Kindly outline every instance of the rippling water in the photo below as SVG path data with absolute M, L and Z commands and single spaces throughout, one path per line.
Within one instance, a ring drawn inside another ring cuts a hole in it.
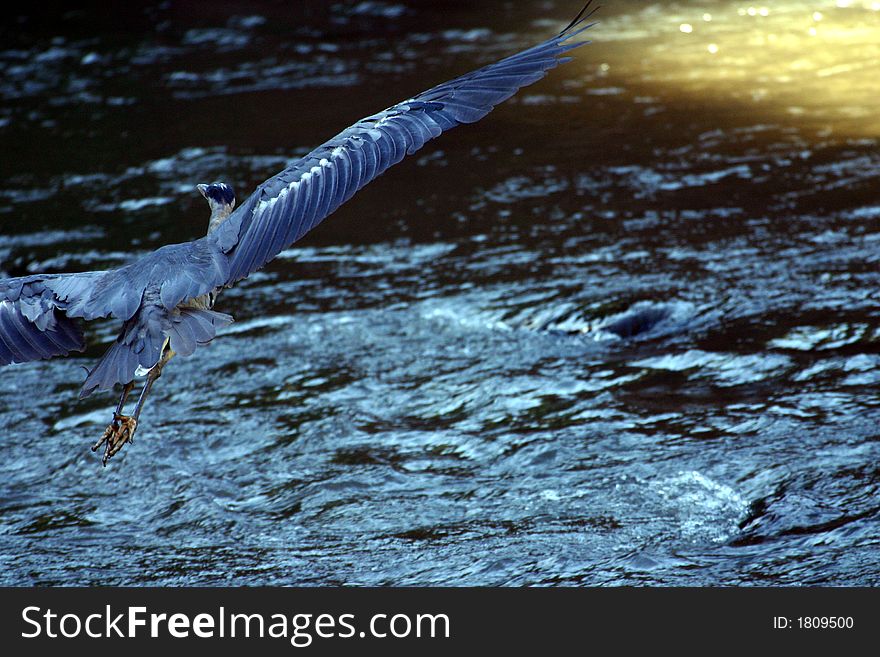
M 112 395 L 76 401 L 83 370 L 99 357 L 117 327 L 93 324 L 88 352 L 73 358 L 8 367 L 0 375 L 0 582 L 7 584 L 880 584 L 880 402 L 880 254 L 880 107 L 880 2 L 628 2 L 619 0 L 603 10 L 594 45 L 479 123 L 450 132 L 373 184 L 270 266 L 222 296 L 218 306 L 238 320 L 208 347 L 167 367 L 143 413 L 138 438 L 104 469 L 88 448 L 111 417 Z M 7 20 L 0 60 L 0 270 L 9 275 L 118 266 L 137 253 L 204 234 L 208 214 L 193 185 L 222 178 L 244 195 L 257 183 L 356 119 L 452 76 L 538 41 L 563 25 L 579 3 L 546 2 L 314 2 L 258 8 L 236 1 L 195 11 L 144 2 L 116 16 L 74 10 L 54 21 L 24 17 Z

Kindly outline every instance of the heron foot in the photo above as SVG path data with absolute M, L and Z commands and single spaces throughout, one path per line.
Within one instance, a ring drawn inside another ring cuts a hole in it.
M 115 413 L 112 423 L 105 430 L 98 442 L 92 447 L 92 451 L 96 451 L 104 444 L 104 454 L 102 459 L 102 463 L 105 467 L 109 459 L 119 452 L 126 443 L 133 443 L 133 436 L 136 430 L 138 422 L 136 418 Z

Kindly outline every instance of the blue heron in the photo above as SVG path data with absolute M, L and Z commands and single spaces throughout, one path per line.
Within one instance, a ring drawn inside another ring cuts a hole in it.
M 233 317 L 213 310 L 218 293 L 257 271 L 322 221 L 366 184 L 446 130 L 482 119 L 498 104 L 546 75 L 547 71 L 571 59 L 563 54 L 589 42 L 576 38 L 595 24 L 589 21 L 595 11 L 588 1 L 573 21 L 557 35 L 533 47 L 435 87 L 356 123 L 261 184 L 237 209 L 232 187 L 220 182 L 196 186 L 208 203 L 211 211 L 207 235 L 186 243 L 164 246 L 127 265 L 106 271 L 34 275 L 0 280 L 0 365 L 45 359 L 85 350 L 85 339 L 78 322 L 110 317 L 123 322 L 119 335 L 84 381 L 80 399 L 97 390 L 110 391 L 119 383 L 123 389 L 111 421 L 92 451 L 103 447 L 103 465 L 133 439 L 147 395 L 173 355 L 188 356 L 215 337 L 219 329 L 231 322 Z M 130 394 L 139 380 L 144 380 L 132 414 L 123 413 Z

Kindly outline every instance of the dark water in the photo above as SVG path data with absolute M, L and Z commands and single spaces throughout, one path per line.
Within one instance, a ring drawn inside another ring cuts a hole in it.
M 0 584 L 676 584 L 880 584 L 880 269 L 880 106 L 880 4 L 869 2 L 777 2 L 769 9 L 726 2 L 645 3 L 616 0 L 603 9 L 592 47 L 477 125 L 449 133 L 385 175 L 269 267 L 221 297 L 218 307 L 238 320 L 205 350 L 170 364 L 147 405 L 137 439 L 104 469 L 88 448 L 111 418 L 112 395 L 77 401 L 78 386 L 116 330 L 111 323 L 91 325 L 89 351 L 74 358 L 8 367 L 0 378 Z M 579 2 L 550 2 L 311 2 L 257 6 L 233 2 L 187 10 L 159 4 L 135 5 L 122 16 L 103 12 L 6 19 L 0 55 L 0 267 L 8 275 L 115 267 L 137 253 L 204 234 L 208 211 L 193 185 L 223 179 L 245 195 L 254 185 L 356 119 L 558 30 Z

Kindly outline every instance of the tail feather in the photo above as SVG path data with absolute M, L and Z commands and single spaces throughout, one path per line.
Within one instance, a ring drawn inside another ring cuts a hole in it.
M 80 392 L 80 400 L 86 397 L 96 390 L 111 390 L 116 383 L 127 383 L 133 380 L 138 366 L 138 357 L 131 345 L 117 340 L 108 350 L 97 364 L 89 373 Z
M 199 345 L 207 344 L 216 336 L 217 330 L 233 321 L 232 316 L 210 310 L 190 308 L 179 308 L 170 313 L 158 306 L 151 306 L 143 309 L 125 325 L 119 337 L 104 355 L 94 369 L 89 372 L 79 396 L 83 399 L 96 390 L 112 390 L 115 384 L 125 384 L 134 380 L 138 367 L 149 369 L 159 361 L 166 339 L 174 352 L 184 356 L 190 356 Z
M 191 355 L 198 345 L 210 342 L 216 335 L 217 330 L 231 323 L 234 319 L 229 315 L 210 310 L 183 308 L 172 319 L 169 335 L 171 347 L 175 352 L 185 356 Z

